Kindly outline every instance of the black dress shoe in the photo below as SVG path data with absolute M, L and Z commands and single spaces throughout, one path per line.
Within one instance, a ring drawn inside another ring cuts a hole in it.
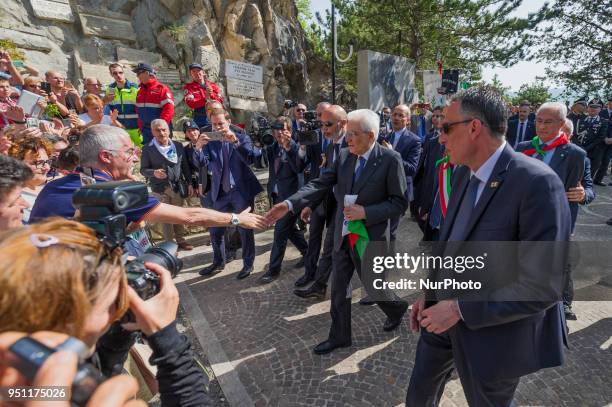
M 401 323 L 406 312 L 408 308 L 408 304 L 404 302 L 403 307 L 403 309 L 399 318 L 395 319 L 387 318 L 383 326 L 383 330 L 386 332 L 392 331 L 396 329 Z
M 317 345 L 313 350 L 314 354 L 321 355 L 326 354 L 331 352 L 338 348 L 350 347 L 351 346 L 351 342 L 350 341 L 346 343 L 340 344 L 336 344 L 328 340 L 325 341 Z
M 211 265 L 201 270 L 199 273 L 200 276 L 212 276 L 224 270 L 224 265 L 214 264 Z
M 299 278 L 294 284 L 295 287 L 302 287 L 306 286 L 309 282 L 313 281 L 315 279 L 313 277 L 307 274 L 305 274 Z
M 606 221 L 606 224 L 612 226 L 612 218 L 610 218 L 610 219 Z
M 303 256 L 302 258 L 292 267 L 296 269 L 304 267 L 305 263 L 305 260 Z
M 607 186 L 607 184 L 601 181 L 595 181 L 594 184 L 600 186 Z
M 373 305 L 377 302 L 373 301 L 370 296 L 366 296 L 366 297 L 360 299 L 359 301 L 359 305 L 370 306 L 368 305 Z
M 326 292 L 326 287 L 320 287 L 316 283 L 305 289 L 299 289 L 293 290 L 294 294 L 302 298 L 311 298 L 324 299 Z
M 573 311 L 570 306 L 564 304 L 563 307 L 566 320 L 577 320 L 577 317 Z
M 244 266 L 246 267 L 243 267 L 239 274 L 238 274 L 236 278 L 240 280 L 241 279 L 243 279 L 249 276 L 253 270 L 253 268 L 252 266 L 248 267 Z
M 280 273 L 281 272 L 272 272 L 268 271 L 257 281 L 261 284 L 268 284 L 272 282 L 277 279 Z

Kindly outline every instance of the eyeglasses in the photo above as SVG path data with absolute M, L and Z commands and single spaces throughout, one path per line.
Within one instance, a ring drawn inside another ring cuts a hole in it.
M 127 156 L 131 157 L 138 154 L 139 149 L 131 147 L 133 148 L 127 148 L 129 149 L 122 151 L 124 150 L 108 149 L 107 151 L 119 152 L 123 152 L 128 155 Z
M 451 128 L 456 125 L 468 123 L 474 120 L 474 118 L 470 118 L 465 120 L 447 123 L 443 123 L 442 125 L 442 129 L 444 133 L 448 134 Z
M 34 161 L 32 164 L 36 167 L 34 168 L 40 169 L 44 168 L 45 165 L 52 166 L 53 162 L 53 160 L 49 159 L 47 160 L 40 160 Z
M 323 122 L 322 125 L 327 128 L 334 126 L 337 123 L 333 122 Z

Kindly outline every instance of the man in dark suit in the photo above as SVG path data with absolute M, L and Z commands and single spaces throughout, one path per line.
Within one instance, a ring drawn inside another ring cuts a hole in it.
M 291 136 L 291 120 L 284 116 L 279 116 L 271 126 L 275 143 L 267 149 L 269 166 L 269 178 L 267 186 L 268 194 L 274 204 L 281 202 L 296 192 L 299 188 L 298 174 L 302 173 L 304 166 L 304 160 L 298 156 L 298 146 Z M 297 214 L 290 213 L 286 215 L 276 223 L 274 230 L 274 238 L 267 272 L 259 279 L 260 283 L 267 284 L 279 277 L 288 239 L 292 242 L 304 257 L 308 247 L 303 234 L 296 228 Z
M 536 136 L 536 130 L 533 121 L 529 120 L 530 110 L 530 105 L 526 104 L 522 104 L 519 107 L 518 116 L 517 120 L 512 120 L 508 122 L 508 129 L 506 134 L 506 138 L 509 144 L 514 148 L 521 142 L 531 139 Z
M 547 241 L 547 248 L 554 249 L 568 241 L 570 232 L 570 215 L 564 188 L 558 176 L 546 165 L 514 151 L 505 140 L 507 113 L 505 102 L 492 87 L 475 87 L 456 95 L 447 109 L 440 141 L 444 144 L 453 164 L 458 165 L 454 178 L 448 210 L 441 232 L 440 240 L 445 242 L 444 254 L 448 254 L 451 246 L 466 245 L 468 241 L 479 242 L 495 241 L 499 242 L 528 241 L 530 246 L 520 245 L 524 257 L 512 258 L 509 266 L 495 261 L 509 253 L 490 253 L 485 265 L 495 267 L 496 284 L 480 299 L 467 300 L 452 298 L 442 299 L 439 292 L 426 292 L 412 307 L 410 318 L 411 329 L 421 331 L 406 400 L 406 406 L 434 406 L 438 404 L 453 368 L 457 369 L 468 404 L 474 406 L 510 406 L 520 377 L 543 368 L 561 365 L 563 361 L 563 347 L 566 342 L 565 322 L 559 300 L 566 258 L 556 250 L 541 254 L 528 251 L 538 242 Z M 432 277 L 438 282 L 442 271 L 435 269 Z M 490 270 L 483 269 L 480 275 L 493 277 Z M 527 293 L 535 293 L 536 301 L 533 296 L 523 297 Z
M 230 130 L 230 116 L 225 110 L 214 110 L 210 116 L 211 123 L 214 130 L 223 133 L 223 141 L 210 141 L 205 135 L 201 135 L 196 144 L 195 159 L 200 167 L 207 166 L 212 175 L 211 180 L 210 196 L 214 210 L 231 211 L 242 212 L 245 208 L 253 207 L 255 196 L 263 190 L 256 177 L 249 166 L 253 158 L 262 152 L 254 148 L 248 135 Z M 203 276 L 211 276 L 223 270 L 226 262 L 224 238 L 225 227 L 220 227 L 210 228 L 211 242 L 213 247 L 214 257 L 213 264 L 199 272 Z M 247 277 L 252 272 L 255 255 L 254 235 L 252 231 L 240 227 L 239 231 L 241 239 L 243 263 L 243 268 L 236 277 L 240 279 Z
M 589 204 L 595 197 L 590 170 L 590 162 L 584 150 L 576 145 L 569 142 L 569 137 L 560 131 L 565 122 L 567 109 L 563 103 L 551 102 L 542 105 L 538 110 L 536 118 L 536 124 L 540 146 L 540 153 L 535 149 L 530 141 L 523 142 L 518 145 L 516 151 L 524 153 L 542 161 L 551 167 L 559 177 L 564 186 L 571 213 L 571 229 L 573 233 L 578 211 L 578 206 Z M 573 284 L 571 278 L 571 265 L 568 272 L 563 295 L 563 307 L 566 319 L 576 320 L 576 316 L 571 308 L 573 297 Z
M 607 102 L 607 106 L 602 108 L 599 114 L 607 123 L 607 133 L 604 139 L 605 144 L 602 161 L 599 167 L 596 171 L 594 181 L 597 185 L 604 186 L 603 178 L 607 175 L 610 164 L 612 160 L 612 96 L 609 96 Z M 612 186 L 612 182 L 607 185 Z
M 363 282 L 366 290 L 371 291 L 371 270 L 362 269 L 362 263 L 367 264 L 373 253 L 370 247 L 388 244 L 388 231 L 389 219 L 402 213 L 407 209 L 405 174 L 399 154 L 375 142 L 379 131 L 379 117 L 375 112 L 365 109 L 351 112 L 348 116 L 347 135 L 348 148 L 341 151 L 331 170 L 322 172 L 319 178 L 312 181 L 287 200 L 274 206 L 266 216 L 272 223 L 281 218 L 290 211 L 297 213 L 310 203 L 320 201 L 330 190 L 336 195 L 337 207 L 334 228 L 334 243 L 331 304 L 332 323 L 328 339 L 315 347 L 314 352 L 318 354 L 328 353 L 339 347 L 351 346 L 351 303 L 348 292 L 354 268 L 361 277 L 368 277 Z M 399 325 L 407 307 L 406 303 L 384 293 L 384 301 L 376 302 L 387 316 L 383 329 L 387 331 L 394 330 Z M 369 237 L 370 242 L 361 258 L 349 242 L 344 226 L 345 222 L 362 221 Z M 351 202 L 353 197 L 355 202 L 345 206 L 345 198 Z
M 320 243 L 316 250 L 318 265 L 315 258 L 315 263 L 306 262 L 306 272 L 313 276 L 309 279 L 315 281 L 307 288 L 294 290 L 294 294 L 303 298 L 313 298 L 323 299 L 326 293 L 327 285 L 332 269 L 332 263 L 334 227 L 334 216 L 336 205 L 335 197 L 331 191 L 318 203 L 313 203 L 305 207 L 300 215 L 305 222 L 310 217 L 310 235 L 308 253 L 315 252 L 312 247 L 313 219 L 315 215 L 322 217 L 321 232 L 324 226 L 327 225 L 323 245 L 323 250 L 319 259 Z M 333 105 L 324 110 L 321 116 L 323 134 L 330 142 L 326 149 L 321 171 L 329 171 L 338 157 L 341 148 L 347 148 L 346 137 L 346 128 L 348 121 L 346 112 L 341 106 Z
M 183 184 L 187 193 L 192 196 L 194 192 L 191 182 L 192 174 L 183 145 L 170 139 L 170 130 L 166 121 L 161 119 L 156 119 L 151 122 L 152 141 L 144 146 L 142 152 L 140 173 L 146 177 L 153 193 L 155 193 L 161 202 L 173 205 L 184 206 L 184 196 L 180 196 L 179 185 Z M 181 250 L 192 250 L 193 246 L 185 240 L 186 231 L 183 225 L 162 224 L 163 236 L 165 240 L 175 240 Z
M 599 98 L 593 98 L 589 103 L 587 111 L 588 114 L 585 119 L 579 122 L 576 134 L 572 141 L 585 150 L 591 162 L 591 175 L 595 185 L 605 186 L 603 180 L 603 171 L 601 177 L 602 179 L 598 179 L 597 172 L 600 168 L 606 152 L 607 146 L 605 139 L 608 134 L 608 122 L 603 118 L 599 114 L 603 105 Z

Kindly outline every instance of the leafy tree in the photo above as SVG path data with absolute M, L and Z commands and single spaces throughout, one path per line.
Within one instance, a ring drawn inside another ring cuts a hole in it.
M 518 92 L 512 100 L 513 105 L 518 105 L 522 101 L 527 100 L 533 105 L 538 105 L 551 100 L 551 95 L 548 87 L 544 83 L 545 78 L 541 77 L 536 77 L 535 83 L 527 84 L 522 84 Z
M 406 57 L 415 62 L 416 70 L 435 69 L 438 55 L 442 58 L 444 67 L 460 68 L 473 77 L 478 77 L 481 67 L 486 64 L 508 66 L 526 57 L 526 51 L 537 40 L 528 33 L 539 24 L 544 15 L 534 14 L 524 19 L 508 16 L 522 4 L 521 0 L 334 0 L 338 13 L 338 44 L 340 53 L 348 47 L 349 42 L 354 44 L 356 50 L 367 49 Z M 320 44 L 330 44 L 331 17 L 328 11 L 325 16 L 318 16 L 319 28 L 311 38 L 318 39 Z M 349 62 L 338 65 L 338 75 L 340 79 L 356 85 L 356 57 Z M 330 58 L 329 47 L 320 46 L 324 52 L 320 57 Z M 400 45 L 400 30 L 402 40 Z
M 510 87 L 506 87 L 499 79 L 498 75 L 494 74 L 491 81 L 489 82 L 482 80 L 475 82 L 470 85 L 477 86 L 488 85 L 496 90 L 500 94 L 502 98 L 508 102 L 511 102 Z
M 609 1 L 585 0 L 553 0 L 551 5 L 545 4 L 538 14 L 539 26 L 533 37 L 537 39 L 536 45 L 537 53 L 533 57 L 542 62 L 548 63 L 547 74 L 567 89 L 566 94 L 591 94 L 612 93 L 612 14 Z

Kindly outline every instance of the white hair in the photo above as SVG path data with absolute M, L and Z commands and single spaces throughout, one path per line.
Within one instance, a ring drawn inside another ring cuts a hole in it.
M 371 110 L 367 109 L 358 109 L 347 114 L 348 121 L 355 121 L 359 123 L 362 131 L 368 133 L 372 133 L 376 136 L 378 134 L 379 130 L 380 119 L 377 113 Z
M 160 124 L 164 124 L 165 126 L 169 128 L 169 127 L 166 121 L 163 119 L 157 118 L 159 119 L 155 119 L 151 122 L 150 127 L 152 128 Z
M 574 126 L 572 120 L 568 118 L 566 118 L 565 121 L 565 127 L 567 127 L 568 131 L 568 136 L 570 136 L 573 134 Z
M 91 166 L 98 163 L 100 151 L 105 150 L 119 151 L 123 145 L 122 138 L 129 138 L 128 132 L 118 127 L 101 124 L 97 124 L 90 127 L 85 130 L 79 140 L 79 156 L 80 164 L 86 166 Z
M 540 111 L 545 110 L 550 110 L 556 112 L 557 115 L 559 119 L 564 120 L 566 119 L 567 113 L 567 108 L 563 103 L 557 102 L 547 102 L 545 103 L 544 103 L 538 108 L 537 113 L 540 113 Z

